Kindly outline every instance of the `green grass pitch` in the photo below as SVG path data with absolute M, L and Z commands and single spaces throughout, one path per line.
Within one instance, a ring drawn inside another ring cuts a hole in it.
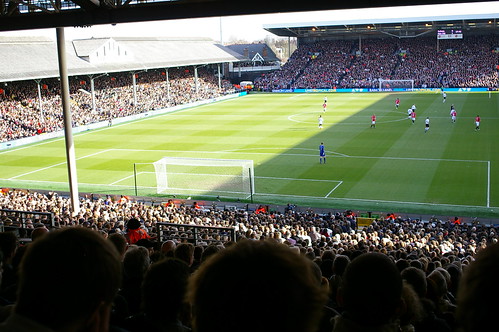
M 77 173 L 80 192 L 120 194 L 134 194 L 136 179 L 139 195 L 153 195 L 154 182 L 149 164 L 166 156 L 254 160 L 255 169 L 255 202 L 366 210 L 470 216 L 499 217 L 499 129 L 499 93 L 447 93 L 447 101 L 443 103 L 441 93 L 371 93 L 255 94 L 153 117 L 75 135 Z M 64 139 L 56 139 L 24 147 L 0 152 L 0 186 L 69 191 Z M 318 147 L 322 141 L 326 146 L 327 164 L 319 164 Z M 407 117 L 407 109 L 413 104 L 417 105 L 417 118 L 414 124 Z M 455 105 L 458 114 L 456 123 L 452 123 L 449 115 L 451 103 Z M 474 118 L 478 113 L 483 121 L 479 131 L 475 131 Z M 423 120 L 430 117 L 430 130 L 425 134 Z M 329 98 L 327 111 L 323 113 L 322 106 L 325 95 Z M 370 128 L 372 113 L 377 115 L 376 128 Z M 324 117 L 324 129 L 318 129 L 318 115 Z M 218 193 L 205 192 L 205 198 L 214 198 Z M 398 110 L 394 106 L 397 96 L 402 100 Z M 139 175 L 133 177 L 134 164 Z

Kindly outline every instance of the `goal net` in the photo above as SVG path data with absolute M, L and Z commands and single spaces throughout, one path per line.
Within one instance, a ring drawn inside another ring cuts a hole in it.
M 380 91 L 385 90 L 399 90 L 397 89 L 404 90 L 404 91 L 409 89 L 412 90 L 414 89 L 414 80 L 390 80 L 380 79 L 379 82 L 379 89 Z
M 178 157 L 165 157 L 153 163 L 155 169 L 157 194 L 164 194 L 212 195 L 220 195 L 234 197 L 242 197 L 246 198 L 254 194 L 254 183 L 253 179 L 254 173 L 253 160 L 219 159 L 188 158 Z

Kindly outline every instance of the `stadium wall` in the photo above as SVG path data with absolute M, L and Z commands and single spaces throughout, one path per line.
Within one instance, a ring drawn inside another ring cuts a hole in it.
M 192 103 L 180 105 L 168 108 L 164 108 L 150 111 L 125 117 L 113 119 L 113 125 L 136 120 L 148 117 L 160 115 L 177 111 L 193 107 L 234 98 L 241 96 L 246 95 L 246 90 L 238 93 L 223 96 L 212 99 L 199 101 Z M 45 133 L 39 135 L 6 142 L 0 142 L 0 150 L 4 150 L 22 146 L 39 142 L 54 138 L 64 137 L 64 131 L 62 130 L 57 132 Z M 79 133 L 91 130 L 107 127 L 108 125 L 108 121 L 99 122 L 72 128 L 73 133 Z

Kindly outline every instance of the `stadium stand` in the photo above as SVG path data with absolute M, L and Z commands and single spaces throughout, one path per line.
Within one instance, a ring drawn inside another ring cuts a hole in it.
M 409 39 L 388 38 L 364 40 L 359 48 L 358 41 L 347 40 L 325 41 L 301 45 L 281 68 L 256 78 L 254 89 L 264 91 L 295 88 L 378 88 L 380 78 L 396 80 L 413 79 L 416 87 L 496 87 L 499 83 L 497 67 L 497 50 L 499 43 L 497 35 L 468 36 L 465 40 L 442 40 L 436 50 L 434 38 L 424 37 Z M 217 79 L 213 72 L 204 67 L 198 69 L 197 83 L 190 67 L 175 67 L 168 70 L 169 88 L 165 79 L 166 71 L 156 63 L 156 67 L 144 72 L 131 67 L 129 71 L 115 72 L 95 78 L 96 110 L 93 109 L 90 93 L 90 77 L 87 69 L 77 76 L 72 76 L 70 80 L 74 127 L 130 115 L 216 97 L 233 91 L 233 86 L 225 79 L 219 90 Z M 41 83 L 42 101 L 38 99 L 36 81 L 28 80 L 5 83 L 0 92 L 1 142 L 57 131 L 64 127 L 60 112 L 59 83 L 55 78 L 45 78 Z M 91 57 L 91 50 L 99 49 L 95 43 L 111 48 L 113 39 L 74 41 L 76 52 L 75 59 Z M 133 49 L 134 42 L 126 39 L 115 42 L 125 49 Z M 107 66 L 97 63 L 93 70 L 108 70 Z M 136 84 L 135 95 L 131 76 L 135 69 Z M 31 78 L 35 75 L 28 71 L 25 78 Z M 43 47 L 54 47 L 50 44 L 42 43 Z
M 113 279 L 136 278 L 126 285 L 134 296 L 117 293 L 110 324 L 125 330 L 138 321 L 129 320 L 130 313 L 142 320 L 148 311 L 141 311 L 140 282 L 147 274 L 150 262 L 163 262 L 167 257 L 161 250 L 162 245 L 173 242 L 175 249 L 195 246 L 189 271 L 208 273 L 216 261 L 239 255 L 265 241 L 276 242 L 279 247 L 279 260 L 288 261 L 300 254 L 300 269 L 307 258 L 317 265 L 321 273 L 312 289 L 324 292 L 329 298 L 326 304 L 318 300 L 302 320 L 315 319 L 322 313 L 330 319 L 316 331 L 472 331 L 477 315 L 467 315 L 460 311 L 459 293 L 466 294 L 465 304 L 480 312 L 480 301 L 474 300 L 467 273 L 476 271 L 475 256 L 480 260 L 498 246 L 498 226 L 467 222 L 457 223 L 451 220 L 401 218 L 390 214 L 385 218 L 375 217 L 359 219 L 352 211 L 322 213 L 292 209 L 259 213 L 244 209 L 224 209 L 213 206 L 196 209 L 181 201 L 157 204 L 126 197 L 81 197 L 79 214 L 71 215 L 70 199 L 55 192 L 45 193 L 22 190 L 2 190 L 0 198 L 0 218 L 3 228 L 0 239 L 3 269 L 0 290 L 1 321 L 0 331 L 7 331 L 13 322 L 9 313 L 23 298 L 16 298 L 21 257 L 33 244 L 19 243 L 16 234 L 32 234 L 37 227 L 46 227 L 51 234 L 69 228 L 86 228 L 104 237 L 125 239 L 129 220 L 138 220 L 140 229 L 149 236 L 131 244 L 124 255 L 134 268 Z M 262 91 L 298 87 L 377 87 L 377 78 L 414 79 L 418 87 L 445 87 L 497 86 L 498 78 L 496 69 L 498 40 L 496 36 L 472 36 L 460 42 L 442 41 L 437 51 L 432 38 L 364 40 L 360 50 L 356 41 L 326 42 L 301 45 L 280 70 L 263 76 L 255 82 Z M 71 80 L 72 98 L 76 107 L 74 126 L 142 112 L 158 107 L 165 107 L 190 102 L 199 98 L 212 98 L 220 93 L 213 74 L 199 69 L 199 79 L 204 83 L 196 94 L 185 93 L 185 86 L 192 92 L 194 79 L 187 66 L 169 70 L 173 97 L 164 100 L 164 79 L 161 69 L 136 74 L 139 104 L 133 103 L 130 72 L 117 72 L 96 80 L 98 111 L 93 113 L 87 91 L 89 81 L 79 76 Z M 45 121 L 40 123 L 35 84 L 29 81 L 10 82 L 1 89 L 2 140 L 10 140 L 61 129 L 62 122 L 56 110 L 59 106 L 57 81 L 45 77 L 42 89 Z M 360 308 L 355 305 L 355 286 L 376 270 L 380 261 L 400 287 L 393 289 L 386 285 L 364 284 L 362 298 L 372 295 L 379 301 L 384 294 L 391 294 L 389 315 L 371 310 L 381 302 L 364 302 Z M 167 325 L 175 325 L 179 331 L 202 331 L 202 323 L 196 327 L 186 313 L 189 303 L 174 302 L 174 317 L 168 317 Z M 231 305 L 250 296 L 258 301 L 262 288 L 252 288 L 250 281 L 234 284 L 222 302 Z M 252 270 L 258 274 L 264 266 L 261 255 L 251 256 Z M 243 314 L 231 316 L 230 324 L 247 324 L 248 318 Z M 228 264 L 225 277 L 239 274 L 241 268 Z M 185 292 L 197 291 L 199 279 L 193 277 Z M 24 211 L 21 223 L 5 211 Z M 40 225 L 36 215 L 50 215 L 51 222 Z M 164 322 L 146 321 L 152 332 Z M 495 288 L 494 278 L 481 285 L 484 289 Z M 201 262 L 202 253 L 212 251 L 213 258 Z M 497 309 L 497 301 L 482 301 L 488 306 Z M 282 310 L 281 320 L 287 320 L 287 310 Z M 273 312 L 255 313 L 270 318 Z M 200 299 L 191 294 L 192 305 Z M 97 272 L 94 278 L 99 281 L 102 276 Z M 26 277 L 20 269 L 21 282 Z M 264 273 L 257 276 L 266 282 Z M 55 235 L 45 241 L 54 241 Z M 287 294 L 278 294 L 285 300 Z
M 434 38 L 430 37 L 409 38 L 405 39 L 393 38 L 365 39 L 361 44 L 356 40 L 323 41 L 301 45 L 280 70 L 255 79 L 256 88 L 263 91 L 271 91 L 275 89 L 308 88 L 378 88 L 380 78 L 394 80 L 415 79 L 415 87 L 439 88 L 444 87 L 496 87 L 499 81 L 497 70 L 497 49 L 499 42 L 497 35 L 482 35 L 480 36 L 470 36 L 462 40 L 441 40 L 437 49 Z
M 216 64 L 239 61 L 242 57 L 229 49 L 219 45 L 208 39 L 198 38 L 93 38 L 67 42 L 67 59 L 70 78 L 70 94 L 73 117 L 73 127 L 149 111 L 213 98 L 233 91 L 232 85 L 226 80 L 220 80 L 214 75 L 218 68 Z M 3 142 L 60 130 L 64 127 L 60 111 L 61 105 L 55 42 L 49 39 L 28 37 L 2 37 L 0 41 L 0 52 L 6 56 L 0 72 L 1 87 L 0 92 L 0 142 Z M 92 98 L 92 82 L 95 86 L 95 110 Z
M 149 233 L 151 239 L 135 243 L 129 248 L 146 247 L 152 262 L 165 259 L 160 247 L 163 243 L 174 241 L 178 248 L 181 243 L 194 243 L 195 238 L 189 237 L 189 226 L 206 227 L 211 230 L 219 228 L 226 233 L 207 232 L 203 241 L 196 241 L 194 251 L 198 251 L 198 260 L 210 246 L 218 246 L 217 253 L 234 244 L 226 230 L 234 230 L 237 242 L 247 240 L 276 242 L 289 250 L 290 255 L 302 255 L 319 265 L 327 286 L 327 279 L 341 286 L 341 278 L 333 277 L 335 272 L 344 271 L 333 267 L 336 257 L 348 257 L 344 278 L 350 278 L 353 271 L 348 272 L 348 263 L 363 253 L 373 253 L 385 255 L 400 271 L 411 266 L 421 272 L 429 290 L 417 296 L 411 290 L 401 293 L 412 312 L 395 312 L 408 314 L 403 319 L 405 326 L 430 326 L 425 324 L 439 324 L 447 330 L 456 331 L 456 293 L 460 288 L 456 286 L 467 267 L 481 250 L 497 244 L 497 226 L 472 223 L 455 224 L 452 220 L 414 220 L 388 216 L 386 220 L 377 217 L 369 226 L 357 227 L 357 215 L 351 211 L 322 214 L 309 210 L 299 212 L 295 209 L 257 213 L 241 209 L 224 209 L 214 206 L 196 209 L 181 201 L 173 201 L 163 204 L 153 204 L 127 197 L 87 197 L 81 199 L 81 212 L 76 216 L 71 215 L 69 198 L 53 192 L 44 193 L 21 190 L 3 190 L 0 199 L 0 208 L 53 213 L 55 222 L 49 233 L 69 227 L 82 227 L 93 231 L 106 238 L 111 235 L 125 237 L 128 219 L 139 220 L 141 228 Z M 4 248 L 4 280 L 0 295 L 6 303 L 15 303 L 16 272 L 24 248 L 32 244 L 16 244 L 17 250 Z M 358 316 L 353 323 L 343 313 L 342 301 L 331 297 L 327 305 L 338 313 L 332 321 L 338 323 L 336 331 L 346 324 L 363 324 Z M 134 303 L 126 303 L 126 299 L 120 296 L 120 301 L 125 301 L 125 309 L 112 322 L 125 325 L 127 308 L 134 308 L 134 315 L 140 314 L 138 302 L 140 297 L 135 297 Z M 176 226 L 176 233 L 171 226 L 168 236 L 157 237 L 155 233 L 156 225 L 165 222 Z M 400 327 L 401 317 L 389 316 L 378 321 L 385 325 Z M 183 317 L 180 310 L 178 319 L 182 326 L 190 327 L 190 322 Z M 0 219 L 5 226 L 12 222 L 7 215 L 1 214 Z M 416 283 L 408 272 L 402 277 Z M 378 320 L 371 316 L 369 323 L 376 325 Z M 204 263 L 192 264 L 194 270 Z M 427 331 L 423 327 L 415 330 Z M 13 234 L 8 231 L 0 234 Z M 328 287 L 322 290 L 329 293 Z
M 164 76 L 164 70 L 146 72 L 137 74 L 136 106 L 134 100 L 131 76 L 127 73 L 118 73 L 98 79 L 95 83 L 97 106 L 95 112 L 92 108 L 91 97 L 88 92 L 90 83 L 87 79 L 78 77 L 70 80 L 73 111 L 73 127 L 140 113 L 159 108 L 164 108 L 196 101 L 214 98 L 234 90 L 228 82 L 224 81 L 223 90 L 219 91 L 218 84 L 205 68 L 198 70 L 198 87 L 196 92 L 195 82 L 192 73 L 186 68 L 169 70 L 169 83 L 170 99 L 165 92 L 168 86 Z M 45 80 L 42 89 L 42 104 L 43 116 L 40 112 L 35 81 L 28 81 L 14 82 L 4 86 L 1 97 L 0 116 L 2 116 L 0 141 L 6 141 L 61 130 L 63 126 L 62 115 L 60 111 L 59 83 L 56 79 Z

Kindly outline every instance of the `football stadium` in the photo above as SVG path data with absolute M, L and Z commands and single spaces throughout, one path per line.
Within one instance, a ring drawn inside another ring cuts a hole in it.
M 324 27 L 267 25 L 267 30 L 281 37 L 298 36 L 299 45 L 284 65 L 265 44 L 223 46 L 204 38 L 95 38 L 67 41 L 66 45 L 75 150 L 75 187 L 68 182 L 68 167 L 60 102 L 56 42 L 50 39 L 5 37 L 0 47 L 9 60 L 3 70 L 4 126 L 2 141 L 2 187 L 69 192 L 74 187 L 84 193 L 203 200 L 345 209 L 382 214 L 393 211 L 409 214 L 494 218 L 498 216 L 498 181 L 494 167 L 497 156 L 495 146 L 498 96 L 496 23 L 490 19 L 476 19 L 469 22 L 449 21 L 450 17 L 432 17 L 433 21 L 401 23 L 388 22 L 370 26 L 357 24 L 349 28 L 335 22 L 320 22 Z M 325 144 L 327 164 L 319 164 L 318 145 Z M 252 84 L 246 89 L 238 84 L 245 79 Z M 474 123 L 478 115 L 483 123 L 478 130 Z M 415 120 L 407 111 L 415 106 Z M 450 119 L 453 108 L 456 112 L 455 120 Z M 435 60 L 427 59 L 428 54 L 435 54 Z M 425 130 L 425 119 L 432 124 Z M 377 122 L 371 126 L 373 114 Z
M 57 27 L 57 38 L 0 36 L 0 183 L 0 255 L 3 259 L 0 298 L 13 307 L 12 314 L 0 318 L 0 331 L 18 329 L 83 330 L 164 331 L 429 331 L 471 331 L 487 329 L 480 318 L 497 310 L 491 277 L 497 278 L 496 260 L 499 218 L 499 11 L 496 3 L 482 13 L 404 15 L 410 6 L 396 16 L 264 24 L 265 30 L 288 43 L 288 51 L 265 42 L 227 44 L 204 37 L 110 37 L 65 39 L 63 26 L 102 24 L 110 17 L 113 22 L 157 20 L 160 1 L 129 2 L 71 1 L 66 4 L 37 1 L 0 6 L 0 30 Z M 180 1 L 162 4 L 172 10 L 165 18 L 197 17 L 207 1 Z M 207 16 L 239 13 L 223 0 L 213 2 Z M 51 292 L 32 286 L 59 281 L 61 286 Z M 240 316 L 254 317 L 254 324 L 246 324 Z M 46 19 L 54 9 L 55 21 Z M 68 291 L 76 296 L 66 303 Z M 242 13 L 260 13 L 254 8 Z

